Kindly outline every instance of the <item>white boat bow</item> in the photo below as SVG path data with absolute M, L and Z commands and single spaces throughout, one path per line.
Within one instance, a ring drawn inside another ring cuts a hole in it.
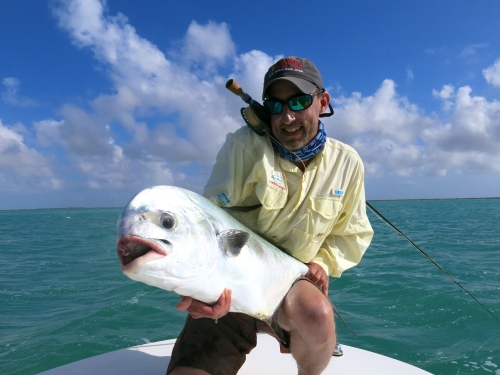
M 65 375 L 69 374 L 76 375 L 126 375 L 130 374 L 153 375 L 164 375 L 170 360 L 171 352 L 176 339 L 171 339 L 119 350 L 82 360 L 40 373 L 39 375 Z M 408 364 L 382 355 L 348 346 L 342 344 L 343 357 L 333 357 L 323 375 L 360 375 L 364 374 L 377 375 L 425 375 L 430 373 Z M 277 341 L 273 338 L 265 334 L 258 334 L 258 346 L 248 355 L 245 363 L 238 373 L 240 375 L 287 375 L 296 373 L 296 365 L 291 355 L 280 353 Z

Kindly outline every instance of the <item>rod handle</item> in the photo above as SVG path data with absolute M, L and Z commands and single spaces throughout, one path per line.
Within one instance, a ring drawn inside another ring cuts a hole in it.
M 229 79 L 226 84 L 226 88 L 235 94 L 239 96 L 240 96 L 243 94 L 243 90 L 242 89 L 237 82 L 233 79 Z

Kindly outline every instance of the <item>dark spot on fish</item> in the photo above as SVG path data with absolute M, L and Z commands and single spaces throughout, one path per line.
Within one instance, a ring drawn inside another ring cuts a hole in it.
M 229 229 L 221 232 L 218 236 L 219 243 L 222 251 L 229 256 L 238 256 L 250 237 L 249 233 L 241 230 Z

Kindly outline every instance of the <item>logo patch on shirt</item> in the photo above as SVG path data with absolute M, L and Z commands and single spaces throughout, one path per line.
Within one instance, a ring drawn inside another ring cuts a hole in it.
M 230 201 L 226 195 L 225 193 L 222 193 L 218 195 L 218 197 L 223 204 L 226 205 L 230 203 Z
M 338 196 L 342 196 L 344 195 L 344 191 L 339 189 L 333 189 L 332 191 L 334 195 Z
M 278 175 L 274 175 L 274 173 L 271 177 L 273 180 L 280 184 L 283 184 L 283 179 L 281 179 Z
M 283 180 L 277 175 L 272 174 L 274 175 L 271 176 L 271 180 L 269 180 L 269 183 L 274 186 L 282 190 L 285 190 L 285 188 L 283 184 Z

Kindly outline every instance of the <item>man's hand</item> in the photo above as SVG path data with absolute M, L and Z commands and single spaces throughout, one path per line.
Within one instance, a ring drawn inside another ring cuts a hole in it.
M 328 297 L 329 277 L 321 266 L 315 263 L 306 263 L 309 269 L 308 273 L 304 276 L 317 285 L 325 296 Z
M 191 317 L 195 319 L 202 318 L 208 318 L 217 319 L 222 317 L 228 313 L 230 309 L 231 303 L 231 290 L 224 289 L 219 298 L 217 302 L 212 306 L 192 298 L 192 297 L 181 296 L 181 301 L 175 306 L 179 310 L 187 310 Z

